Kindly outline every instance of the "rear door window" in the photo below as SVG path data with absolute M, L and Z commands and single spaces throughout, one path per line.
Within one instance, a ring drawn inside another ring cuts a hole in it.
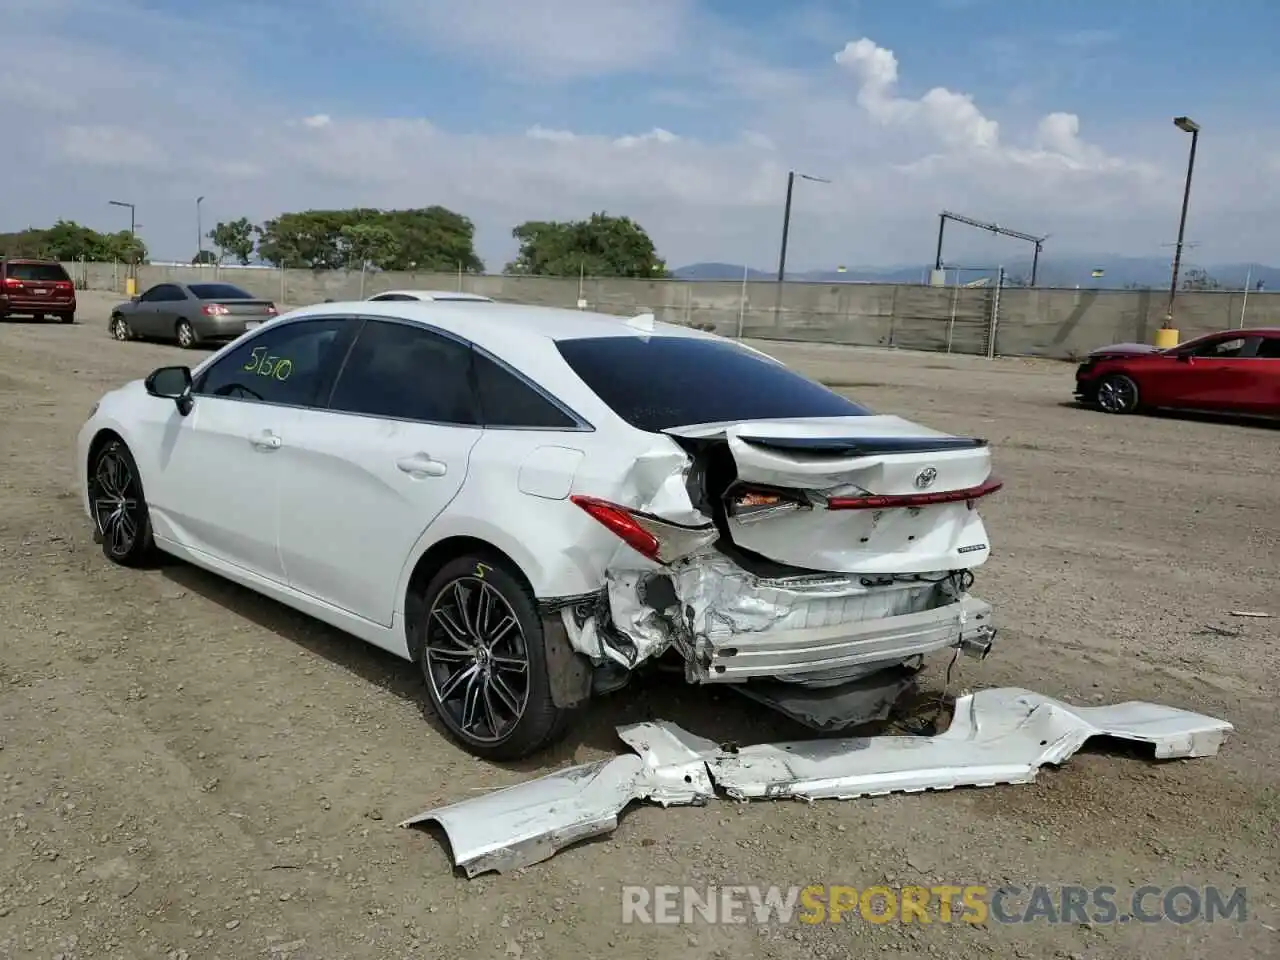
M 761 356 L 731 342 L 687 337 L 622 336 L 558 340 L 558 349 L 571 368 L 618 416 L 639 429 L 655 432 L 674 427 L 723 422 L 812 417 L 843 417 L 868 415 L 871 411 L 770 359 Z
M 1280 336 L 1270 336 L 1264 338 L 1259 342 L 1255 356 L 1258 358 L 1269 359 L 1280 359 Z
M 451 425 L 478 425 L 479 417 L 470 375 L 471 353 L 470 346 L 414 325 L 372 319 L 365 322 L 338 377 L 329 402 L 330 409 L 353 414 Z
M 60 264 L 52 263 L 10 263 L 6 264 L 5 273 L 7 277 L 28 282 L 46 283 L 69 282 L 70 278 Z
M 473 351 L 474 372 L 483 424 L 487 427 L 557 430 L 576 429 L 580 427 L 578 421 L 531 384 L 496 361 L 478 351 Z

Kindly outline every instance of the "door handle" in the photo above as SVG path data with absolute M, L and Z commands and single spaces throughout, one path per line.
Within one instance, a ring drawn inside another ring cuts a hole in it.
M 266 430 L 258 434 L 249 437 L 249 441 L 255 448 L 263 450 L 272 450 L 279 449 L 282 444 L 281 438 L 270 431 Z
M 437 460 L 424 453 L 420 453 L 401 458 L 396 461 L 396 466 L 402 471 L 416 478 L 433 477 L 441 477 L 447 473 L 447 464 Z

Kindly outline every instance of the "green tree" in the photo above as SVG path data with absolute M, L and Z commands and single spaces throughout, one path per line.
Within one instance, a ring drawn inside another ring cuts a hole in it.
M 399 256 L 400 240 L 392 229 L 379 223 L 357 223 L 342 227 L 339 236 L 339 246 L 349 266 L 370 265 L 380 269 L 391 269 Z
M 586 220 L 563 222 L 530 221 L 517 226 L 511 234 L 520 244 L 516 259 L 505 267 L 506 273 L 548 276 L 577 276 L 581 273 L 598 277 L 663 277 L 667 275 L 665 262 L 657 256 L 653 242 L 643 228 L 627 216 L 616 217 L 600 211 Z
M 468 218 L 440 206 L 418 209 L 382 211 L 377 209 L 315 210 L 283 214 L 257 227 L 259 257 L 273 265 L 325 269 L 343 269 L 364 254 L 374 254 L 365 258 L 387 270 L 417 269 L 427 271 L 483 271 L 483 264 L 474 249 L 474 225 Z
M 22 232 L 0 235 L 0 253 L 9 256 L 27 256 L 54 259 L 66 262 L 82 259 L 98 262 L 118 261 L 143 263 L 147 258 L 146 246 L 140 239 L 126 231 L 104 234 L 72 221 L 59 220 L 51 227 L 44 229 L 28 228 Z
M 221 252 L 223 257 L 233 256 L 239 264 L 246 265 L 250 262 L 255 246 L 255 227 L 247 218 L 242 217 L 228 222 L 218 222 L 206 236 Z

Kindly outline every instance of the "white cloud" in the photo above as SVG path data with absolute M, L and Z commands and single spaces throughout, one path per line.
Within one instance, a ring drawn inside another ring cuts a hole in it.
M 205 195 L 205 222 L 245 215 L 257 221 L 291 208 L 444 204 L 474 219 L 482 256 L 493 265 L 511 258 L 510 228 L 523 220 L 580 217 L 598 210 L 631 215 L 647 227 L 668 259 L 745 261 L 764 267 L 775 257 L 786 173 L 791 168 L 828 177 L 831 184 L 804 183 L 796 190 L 790 260 L 798 267 L 931 260 L 936 214 L 945 207 L 1053 237 L 1048 251 L 1072 249 L 1158 255 L 1175 227 L 1186 142 L 1163 118 L 1158 127 L 1125 126 L 1129 144 L 1096 133 L 1074 114 L 1058 108 L 1039 118 L 999 115 L 962 91 L 962 80 L 913 95 L 911 62 L 869 39 L 837 43 L 807 68 L 763 62 L 711 33 L 694 65 L 706 72 L 695 86 L 674 69 L 655 68 L 648 82 L 666 104 L 606 118 L 582 110 L 594 123 L 546 122 L 546 92 L 522 98 L 528 83 L 497 87 L 510 111 L 504 122 L 486 116 L 483 135 L 441 123 L 432 115 L 389 118 L 366 97 L 364 110 L 270 83 L 288 71 L 255 71 L 253 62 L 228 59 L 226 87 L 214 96 L 192 86 L 188 50 L 206 48 L 207 31 L 175 17 L 129 16 L 128 0 L 60 0 L 46 13 L 34 1 L 0 32 L 0 129 L 11 132 L 0 160 L 7 201 L 2 230 L 69 217 L 102 229 L 119 229 L 121 212 L 105 205 L 112 197 L 136 202 L 144 235 L 158 258 L 190 257 L 196 195 Z M 483 0 L 447 5 L 404 1 L 390 24 L 436 30 L 430 42 L 540 76 L 630 71 L 661 62 L 690 41 L 677 29 L 695 17 L 692 0 L 632 0 L 587 6 L 582 0 L 532 0 L 519 6 Z M 1274 133 L 1255 131 L 1251 142 L 1217 128 L 1204 142 L 1193 203 L 1193 232 L 1203 260 L 1280 258 L 1272 225 L 1280 211 L 1272 169 L 1278 149 Z M 569 100 L 589 105 L 595 81 L 578 81 Z M 220 45 L 235 35 L 237 20 L 228 14 L 218 31 Z M 137 58 L 138 44 L 157 54 Z

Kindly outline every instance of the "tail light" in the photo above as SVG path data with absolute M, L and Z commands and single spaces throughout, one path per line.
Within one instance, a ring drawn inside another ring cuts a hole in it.
M 202 307 L 202 314 L 209 316 L 225 316 L 230 314 L 229 308 L 220 304 L 209 304 Z
M 273 316 L 278 315 L 278 310 L 274 304 L 268 304 L 265 311 L 268 315 Z
M 4 282 L 4 287 L 11 289 L 21 288 L 23 285 L 23 281 L 16 278 L 6 278 Z
M 884 495 L 842 496 L 829 499 L 826 506 L 830 510 L 917 508 L 934 505 L 964 502 L 971 509 L 975 508 L 977 500 L 995 493 L 1003 487 L 1003 482 L 993 477 L 976 486 L 957 490 L 900 495 Z
M 719 533 L 712 524 L 693 527 L 670 523 L 594 497 L 574 495 L 569 499 L 638 553 L 654 562 L 666 564 L 688 555 L 718 539 Z

